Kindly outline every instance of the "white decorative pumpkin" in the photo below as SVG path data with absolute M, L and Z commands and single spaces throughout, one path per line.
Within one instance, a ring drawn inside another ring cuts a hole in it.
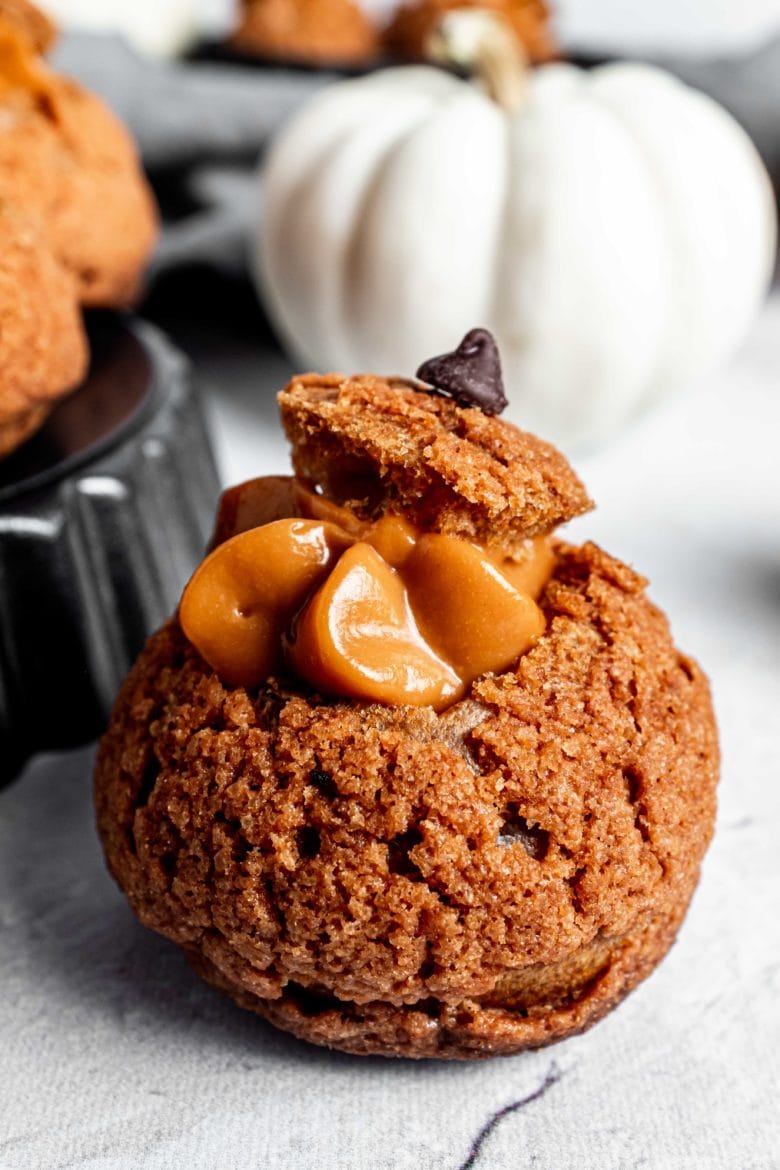
M 512 420 L 567 444 L 597 440 L 656 399 L 698 378 L 725 359 L 742 339 L 765 293 L 776 256 L 776 209 L 767 174 L 747 134 L 716 103 L 654 67 L 615 63 L 588 71 L 557 63 L 523 75 L 492 20 L 488 32 L 457 14 L 442 32 L 448 55 L 478 66 L 492 91 L 429 66 L 395 68 L 334 85 L 314 98 L 280 135 L 263 170 L 263 210 L 258 235 L 258 278 L 273 320 L 295 359 L 306 368 L 412 374 L 423 359 L 452 349 L 472 326 L 486 326 L 499 340 Z

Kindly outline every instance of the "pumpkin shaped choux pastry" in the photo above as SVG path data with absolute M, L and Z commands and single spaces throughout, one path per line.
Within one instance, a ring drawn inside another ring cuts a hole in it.
M 549 61 L 558 55 L 558 48 L 551 26 L 550 12 L 544 0 L 418 0 L 402 5 L 385 31 L 383 40 L 388 56 L 411 60 L 422 60 L 427 57 L 429 40 L 447 13 L 459 9 L 477 8 L 497 16 L 507 25 L 530 60 L 534 62 Z
M 472 1059 L 537 1047 L 590 1027 L 650 973 L 671 945 L 689 904 L 713 825 L 719 749 L 707 682 L 697 665 L 674 648 L 665 616 L 647 598 L 641 576 L 591 543 L 575 548 L 555 536 L 556 527 L 591 507 L 584 489 L 562 454 L 497 417 L 504 404 L 497 351 L 490 335 L 477 329 L 452 353 L 421 366 L 418 379 L 308 375 L 295 378 L 278 398 L 296 475 L 255 480 L 225 493 L 211 551 L 186 588 L 178 613 L 151 639 L 120 693 L 96 762 L 97 819 L 110 868 L 143 923 L 181 945 L 198 973 L 243 1006 L 304 1039 L 352 1053 Z
M 88 353 L 80 306 L 121 307 L 135 299 L 157 232 L 157 216 L 151 192 L 141 172 L 134 145 L 124 128 L 97 97 L 51 70 L 40 56 L 55 40 L 56 27 L 27 0 L 0 0 L 0 411 L 0 458 L 18 447 L 40 427 L 59 399 L 77 386 L 87 371 Z
M 153 198 L 140 168 L 135 146 L 123 125 L 98 97 L 49 68 L 39 54 L 53 42 L 53 28 L 32 6 L 20 0 L 0 1 L 0 203 L 22 211 L 39 233 L 41 241 L 74 276 L 81 304 L 104 307 L 125 306 L 135 299 L 157 235 L 157 215 Z
M 379 36 L 371 20 L 362 10 L 356 0 L 243 0 L 240 25 L 232 37 L 232 44 L 242 51 L 265 57 L 317 65 L 359 65 L 373 61 L 379 55 Z

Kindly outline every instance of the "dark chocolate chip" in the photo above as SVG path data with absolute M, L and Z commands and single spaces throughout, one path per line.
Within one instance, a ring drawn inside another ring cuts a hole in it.
M 454 352 L 430 359 L 421 365 L 416 376 L 431 387 L 433 392 L 452 399 L 462 406 L 476 406 L 488 415 L 499 415 L 509 403 L 504 391 L 499 351 L 491 332 L 480 328 L 469 332 Z

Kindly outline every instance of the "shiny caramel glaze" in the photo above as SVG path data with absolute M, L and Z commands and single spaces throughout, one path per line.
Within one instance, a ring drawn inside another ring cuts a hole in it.
M 224 681 L 234 685 L 253 686 L 281 668 L 281 634 L 313 590 L 323 581 L 329 568 L 349 543 L 336 527 L 312 520 L 284 519 L 239 534 L 218 547 L 197 569 L 182 598 L 179 617 L 185 634 Z
M 544 633 L 544 617 L 536 601 L 552 571 L 554 555 L 546 537 L 532 538 L 509 557 L 453 536 L 419 532 L 402 517 L 388 514 L 373 522 L 360 521 L 349 509 L 329 501 L 295 478 L 272 476 L 254 480 L 227 491 L 222 498 L 211 554 L 196 571 L 183 596 L 179 616 L 184 633 L 221 678 L 232 685 L 256 686 L 286 667 L 322 692 L 393 704 L 429 705 L 441 711 L 462 696 L 476 677 L 509 668 Z
M 361 541 L 350 547 L 303 611 L 290 650 L 290 661 L 295 671 L 322 691 L 396 704 L 430 705 L 437 708 L 447 706 L 459 694 L 463 683 L 454 669 L 438 656 L 421 632 L 403 579 L 367 541 Z

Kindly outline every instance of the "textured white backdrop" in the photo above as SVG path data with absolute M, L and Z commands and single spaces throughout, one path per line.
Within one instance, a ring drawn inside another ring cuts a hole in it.
M 780 480 L 778 368 L 780 364 L 780 296 L 775 296 L 739 359 L 717 379 L 638 424 L 607 450 L 576 461 L 601 509 L 574 525 L 572 535 L 591 535 L 652 577 L 652 595 L 669 610 L 679 643 L 699 657 L 712 676 L 722 732 L 724 767 L 717 834 L 690 915 L 676 947 L 656 974 L 594 1031 L 546 1051 L 472 1066 L 361 1060 L 310 1048 L 274 1031 L 199 983 L 175 948 L 138 926 L 103 869 L 90 806 L 90 750 L 39 760 L 14 787 L 0 795 L 0 1170 L 461 1170 L 465 1167 L 549 1170 L 772 1170 L 780 1165 Z M 269 353 L 261 386 L 236 352 L 211 364 L 222 391 L 211 402 L 226 479 L 285 468 L 286 458 L 274 417 L 272 392 L 286 372 L 281 359 Z

